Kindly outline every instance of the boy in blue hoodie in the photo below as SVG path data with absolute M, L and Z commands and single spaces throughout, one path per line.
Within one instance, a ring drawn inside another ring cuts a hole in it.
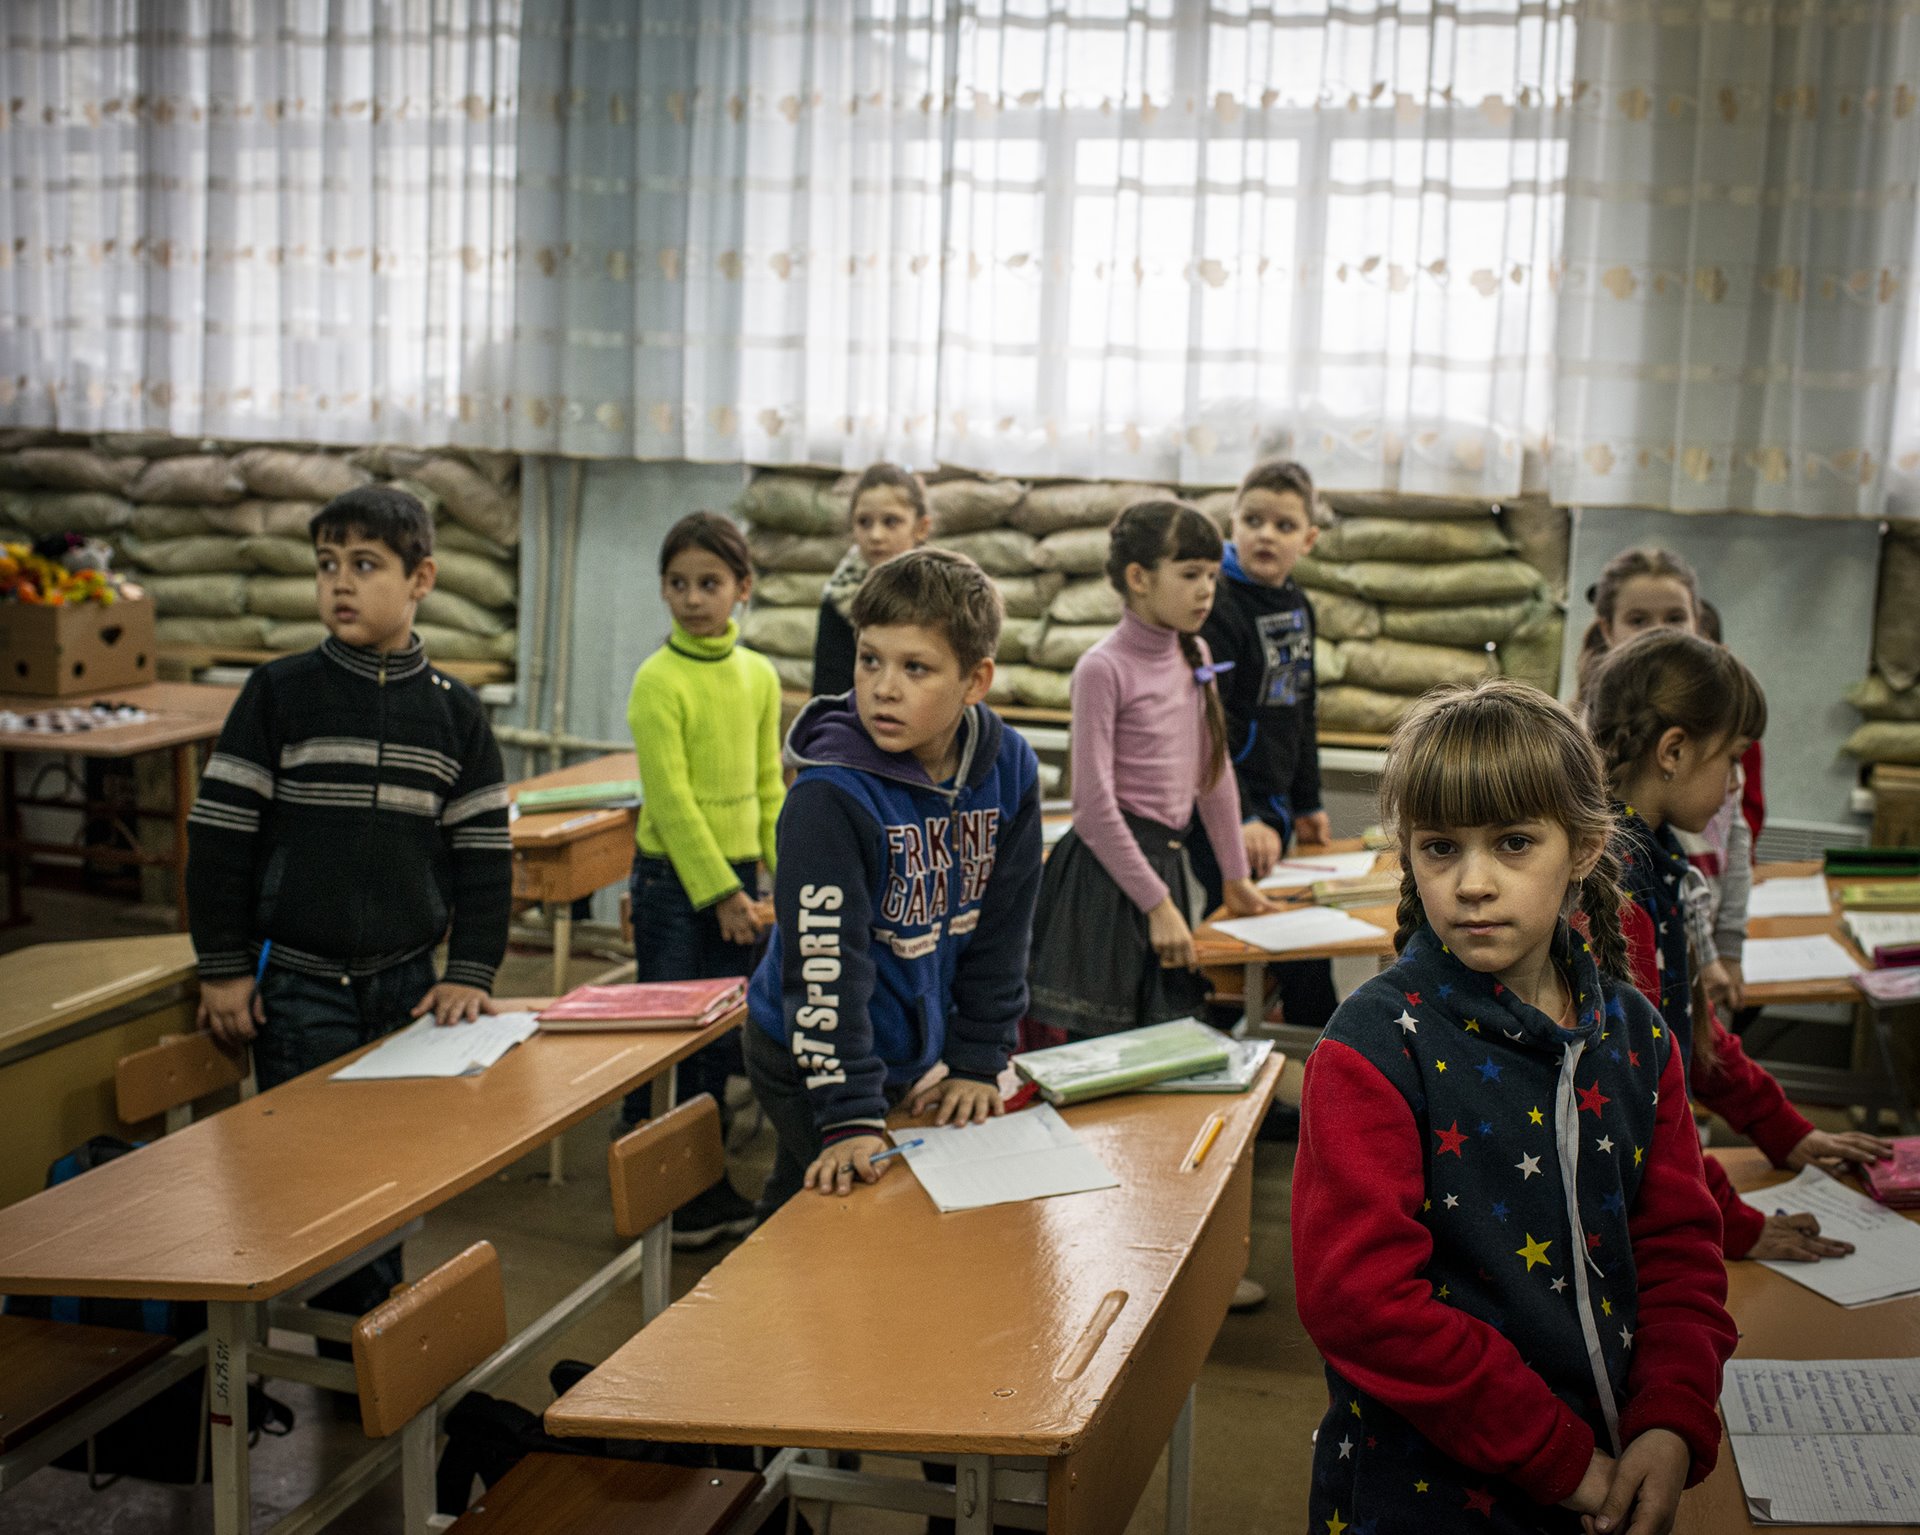
M 760 1204 L 764 1216 L 804 1187 L 840 1196 L 885 1174 L 885 1115 L 917 1086 L 912 1111 L 936 1107 L 938 1123 L 978 1123 L 1004 1111 L 996 1081 L 1007 1062 L 1026 1003 L 1028 952 L 1041 871 L 1041 825 L 1037 762 L 1030 746 L 985 705 L 1003 613 L 998 591 L 971 559 L 924 547 L 897 557 L 868 574 L 851 606 L 857 641 L 853 693 L 813 699 L 789 731 L 785 760 L 797 771 L 777 828 L 776 930 L 750 987 L 745 1052 L 749 1080 L 777 1135 L 776 1159 Z

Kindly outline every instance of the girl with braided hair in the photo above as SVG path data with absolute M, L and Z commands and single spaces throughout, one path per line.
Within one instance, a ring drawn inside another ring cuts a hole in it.
M 1725 1272 L 1675 1043 L 1657 1011 L 1628 983 L 1607 785 L 1598 752 L 1565 707 L 1525 684 L 1502 679 L 1428 693 L 1395 732 L 1382 783 L 1382 816 L 1398 840 L 1403 870 L 1397 963 L 1351 994 L 1307 1060 L 1291 1212 L 1299 1315 L 1326 1360 L 1331 1402 L 1317 1436 L 1309 1507 L 1312 1528 L 1554 1532 L 1669 1529 L 1683 1487 L 1704 1478 L 1717 1457 L 1719 1375 L 1737 1337 L 1724 1308 Z
M 1656 629 L 1609 653 L 1590 675 L 1585 701 L 1590 732 L 1602 752 L 1617 805 L 1625 886 L 1633 904 L 1624 921 L 1635 983 L 1658 1006 L 1687 1065 L 1692 1096 L 1754 1142 L 1780 1167 L 1874 1161 L 1893 1152 L 1890 1144 L 1868 1134 L 1820 1132 L 1791 1106 L 1776 1080 L 1746 1055 L 1738 1037 L 1723 1028 L 1700 980 L 1698 957 L 1711 942 L 1711 899 L 1699 870 L 1690 863 L 1676 833 L 1697 832 L 1717 814 L 1738 777 L 1741 756 L 1766 728 L 1766 701 L 1749 669 L 1722 647 L 1678 629 Z M 1822 1237 L 1814 1216 L 1766 1216 L 1739 1198 L 1717 1162 L 1707 1161 L 1708 1181 L 1723 1216 L 1723 1249 L 1729 1258 L 1812 1261 L 1853 1251 L 1849 1244 Z

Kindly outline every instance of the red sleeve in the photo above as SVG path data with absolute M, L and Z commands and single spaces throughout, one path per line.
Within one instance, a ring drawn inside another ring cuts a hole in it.
M 1621 927 L 1628 954 L 1630 978 L 1635 988 L 1657 1009 L 1660 990 L 1658 977 L 1656 937 L 1651 917 L 1638 902 L 1629 900 L 1623 907 L 1621 913 Z
M 1425 1272 L 1432 1256 L 1432 1235 L 1418 1218 L 1426 1196 L 1419 1131 L 1407 1101 L 1364 1056 L 1347 1045 L 1324 1040 L 1307 1059 L 1291 1214 L 1297 1304 L 1304 1327 L 1327 1360 L 1345 1379 L 1403 1416 L 1445 1455 L 1475 1470 L 1507 1477 L 1541 1504 L 1556 1503 L 1575 1490 L 1593 1455 L 1594 1435 L 1526 1364 L 1513 1344 L 1485 1323 L 1435 1299 Z
M 1723 1232 L 1722 1249 L 1725 1257 L 1734 1260 L 1745 1258 L 1759 1237 L 1765 1225 L 1765 1215 L 1742 1199 L 1734 1189 L 1728 1176 L 1718 1159 L 1705 1156 L 1704 1163 L 1707 1187 L 1720 1211 Z
M 1717 1063 L 1711 1071 L 1696 1061 L 1689 1071 L 1689 1084 L 1694 1100 L 1722 1117 L 1735 1131 L 1753 1140 L 1775 1166 L 1785 1167 L 1788 1154 L 1815 1127 L 1790 1104 L 1776 1079 L 1746 1054 L 1739 1038 L 1721 1027 L 1711 1012 L 1707 1023 L 1712 1027 Z
M 1758 845 L 1765 823 L 1766 806 L 1763 776 L 1762 744 L 1757 740 L 1752 742 L 1742 759 L 1744 781 L 1741 796 L 1741 813 L 1751 833 L 1756 863 Z
M 1660 1083 L 1655 1129 L 1629 1224 L 1638 1280 L 1638 1321 L 1628 1379 L 1628 1401 L 1620 1423 L 1623 1444 L 1652 1428 L 1667 1428 L 1686 1441 L 1693 1456 L 1688 1486 L 1705 1478 L 1716 1461 L 1721 1429 L 1716 1410 L 1723 1364 L 1734 1350 L 1738 1334 L 1725 1308 L 1726 1274 L 1721 1252 L 1720 1217 L 1706 1186 L 1698 1137 L 1689 1109 L 1677 1055 L 1670 1051 Z

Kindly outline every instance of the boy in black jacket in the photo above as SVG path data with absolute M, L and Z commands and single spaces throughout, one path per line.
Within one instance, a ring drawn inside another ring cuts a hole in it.
M 470 1021 L 483 1011 L 506 941 L 512 895 L 507 793 L 498 746 L 475 694 L 432 668 L 411 627 L 419 601 L 434 586 L 433 525 L 418 499 L 390 487 L 369 486 L 336 498 L 313 518 L 319 614 L 330 636 L 313 651 L 272 661 L 251 673 L 210 758 L 190 821 L 189 916 L 202 982 L 200 1022 L 230 1048 L 252 1041 L 259 1085 L 270 1088 L 432 1011 L 443 1024 Z M 436 978 L 432 951 L 451 927 L 446 974 Z
M 1229 750 L 1241 793 L 1243 839 L 1254 878 L 1264 877 L 1295 839 L 1312 845 L 1330 840 L 1330 823 L 1322 804 L 1318 761 L 1313 650 L 1315 630 L 1312 608 L 1291 574 L 1296 562 L 1311 549 L 1327 516 L 1306 468 L 1289 460 L 1269 459 L 1253 466 L 1239 487 L 1214 606 L 1201 632 L 1216 663 L 1232 663 L 1217 679 L 1228 724 Z M 1323 1027 L 1336 1005 L 1328 961 L 1304 961 L 1274 966 L 1287 1022 L 1309 1028 Z M 1211 907 L 1219 903 L 1217 867 L 1202 832 L 1190 846 Z

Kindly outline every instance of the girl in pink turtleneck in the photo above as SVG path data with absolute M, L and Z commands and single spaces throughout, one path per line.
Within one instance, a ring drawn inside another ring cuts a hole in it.
M 1272 910 L 1251 881 L 1239 830 L 1239 797 L 1226 755 L 1225 724 L 1206 647 L 1197 635 L 1211 608 L 1223 547 L 1218 531 L 1201 512 L 1179 501 L 1147 501 L 1128 507 L 1112 526 L 1106 573 L 1127 607 L 1118 627 L 1081 657 L 1072 679 L 1072 827 L 1048 860 L 1039 900 L 1030 970 L 1030 1019 L 1072 1037 L 1104 1034 L 1194 1013 L 1205 997 L 1194 963 L 1192 927 L 1205 913 L 1184 845 L 1196 812 L 1220 857 L 1226 906 L 1237 916 Z

